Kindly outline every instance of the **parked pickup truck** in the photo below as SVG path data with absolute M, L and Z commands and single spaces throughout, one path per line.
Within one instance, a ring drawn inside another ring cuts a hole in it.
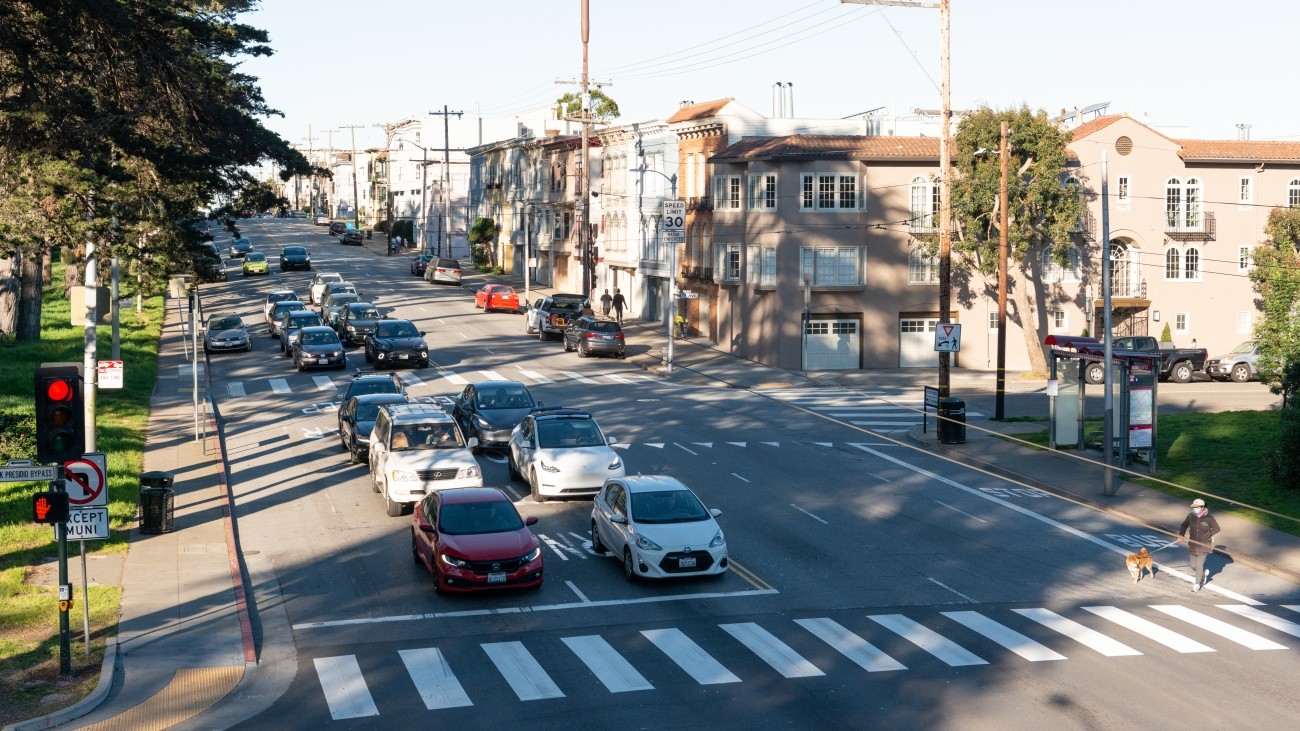
M 1211 358 L 1206 364 L 1206 372 L 1212 379 L 1221 380 L 1229 378 L 1237 382 L 1247 382 L 1257 375 L 1256 361 L 1259 353 L 1259 345 L 1257 341 L 1247 341 L 1240 344 L 1227 354 Z
M 1209 352 L 1203 348 L 1176 348 L 1168 349 L 1160 348 L 1156 338 L 1149 336 L 1116 337 L 1111 344 L 1114 351 L 1128 351 L 1154 353 L 1160 353 L 1161 359 L 1159 374 L 1160 379 L 1181 383 L 1190 382 L 1195 372 L 1204 370 Z M 1088 383 L 1097 384 L 1102 383 L 1104 379 L 1103 363 L 1089 363 L 1085 370 L 1085 378 Z

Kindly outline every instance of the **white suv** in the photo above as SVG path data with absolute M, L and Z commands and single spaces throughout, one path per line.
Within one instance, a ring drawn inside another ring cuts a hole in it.
M 345 281 L 342 275 L 336 272 L 324 272 L 316 274 L 310 287 L 309 294 L 311 304 L 315 305 L 319 305 L 327 284 L 331 282 L 341 282 Z
M 395 517 L 401 515 L 430 492 L 451 488 L 483 486 L 482 472 L 471 451 L 479 441 L 473 437 L 466 441 L 454 419 L 441 408 L 432 404 L 386 404 L 379 409 L 372 432 L 369 451 L 369 465 L 373 489 L 384 496 L 388 516 Z

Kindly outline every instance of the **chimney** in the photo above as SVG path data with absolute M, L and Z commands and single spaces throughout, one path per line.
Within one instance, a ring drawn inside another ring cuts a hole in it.
M 789 118 L 794 118 L 794 107 L 793 82 L 786 82 L 786 86 L 784 110 L 784 117 Z
M 782 95 L 782 82 L 776 82 L 773 86 L 772 118 L 780 118 L 783 110 Z
M 1236 126 L 1238 130 L 1238 139 L 1246 141 L 1250 140 L 1250 130 L 1252 126 L 1251 124 L 1239 123 Z

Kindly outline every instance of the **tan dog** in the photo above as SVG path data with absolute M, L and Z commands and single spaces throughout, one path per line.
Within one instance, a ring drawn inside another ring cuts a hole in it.
M 1154 577 L 1153 563 L 1152 556 L 1144 546 L 1137 553 L 1129 554 L 1126 558 L 1126 565 L 1135 583 L 1139 582 L 1145 573 L 1149 573 Z

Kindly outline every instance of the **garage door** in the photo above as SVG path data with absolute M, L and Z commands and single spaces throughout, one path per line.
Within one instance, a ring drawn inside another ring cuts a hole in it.
M 926 368 L 938 366 L 938 353 L 934 351 L 935 335 L 938 319 L 939 318 L 905 318 L 900 320 L 900 335 L 899 368 Z
M 805 370 L 855 370 L 860 368 L 861 340 L 859 322 L 855 320 L 812 320 L 807 324 Z

